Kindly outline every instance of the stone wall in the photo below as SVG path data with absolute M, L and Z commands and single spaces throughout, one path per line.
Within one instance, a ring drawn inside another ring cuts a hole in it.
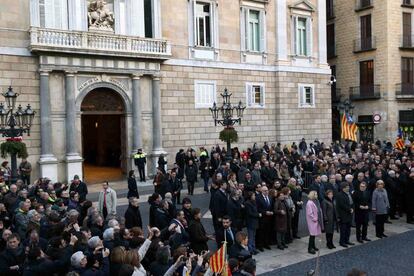
M 31 163 L 33 167 L 33 179 L 38 176 L 38 166 L 37 162 L 39 158 L 40 150 L 40 128 L 39 124 L 40 120 L 39 113 L 39 76 L 37 70 L 38 66 L 36 57 L 23 57 L 4 55 L 0 55 L 0 92 L 4 93 L 10 85 L 13 87 L 13 91 L 20 94 L 17 99 L 17 105 L 21 103 L 24 108 L 28 103 L 36 113 L 31 130 L 30 135 L 24 134 L 23 139 L 28 148 L 29 157 L 28 159 Z M 0 102 L 4 102 L 4 97 L 0 95 Z M 18 164 L 21 162 L 18 159 Z
M 217 84 L 217 101 L 221 101 L 220 93 L 226 88 L 233 94 L 231 102 L 236 103 L 240 100 L 246 104 L 245 82 L 261 82 L 265 84 L 265 108 L 246 108 L 241 126 L 236 126 L 239 136 L 239 142 L 232 145 L 241 148 L 252 147 L 253 143 L 263 144 L 266 140 L 270 143 L 276 142 L 287 143 L 298 141 L 304 136 L 309 142 L 317 138 L 322 141 L 331 142 L 331 129 L 330 88 L 327 84 L 327 75 L 298 73 L 226 69 L 163 65 L 161 69 L 163 76 L 161 82 L 162 106 L 163 140 L 164 149 L 170 154 L 169 159 L 173 160 L 177 151 L 181 148 L 205 146 L 209 148 L 218 143 L 224 146 L 225 144 L 218 139 L 222 126 L 215 127 L 210 111 L 206 108 L 195 108 L 194 95 L 194 80 L 215 80 Z M 298 83 L 315 84 L 316 108 L 298 108 Z
M 397 100 L 395 94 L 396 88 L 396 84 L 401 83 L 401 57 L 414 57 L 413 51 L 400 50 L 402 33 L 402 13 L 407 12 L 412 13 L 412 9 L 401 7 L 401 1 L 373 1 L 374 8 L 358 12 L 355 12 L 355 1 L 342 0 L 334 1 L 335 5 L 335 34 L 337 50 L 337 58 L 333 59 L 328 62 L 332 65 L 336 65 L 337 81 L 337 88 L 341 89 L 344 100 L 349 94 L 349 88 L 353 86 L 359 86 L 359 61 L 367 60 L 371 59 L 374 60 L 374 83 L 381 85 L 381 99 L 377 100 L 353 101 L 356 107 L 354 110 L 355 120 L 360 115 L 372 115 L 379 112 L 382 116 L 382 120 L 380 124 L 376 125 L 374 131 L 375 139 L 395 139 L 397 131 L 399 118 L 399 110 L 406 110 L 412 108 L 412 101 L 405 101 Z M 353 53 L 353 41 L 359 37 L 360 27 L 360 16 L 371 14 L 372 35 L 376 37 L 376 50 L 362 53 Z

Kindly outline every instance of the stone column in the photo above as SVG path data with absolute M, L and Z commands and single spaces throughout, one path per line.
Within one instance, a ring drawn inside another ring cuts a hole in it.
M 51 106 L 49 84 L 49 77 L 50 71 L 44 70 L 40 70 L 40 121 L 41 143 L 41 153 L 39 162 L 40 166 L 40 173 L 41 177 L 48 177 L 53 181 L 57 181 L 57 160 L 53 153 L 52 145 L 52 141 L 51 116 Z
M 163 150 L 162 145 L 162 137 L 161 114 L 161 102 L 160 79 L 160 75 L 154 75 L 152 82 L 152 109 L 153 131 L 153 147 L 151 156 L 152 162 L 152 166 L 150 174 L 155 175 L 157 166 L 158 158 L 162 153 L 165 157 L 167 153 Z
M 160 77 L 158 76 L 154 76 L 152 82 L 152 100 L 153 122 L 153 149 L 154 151 L 158 151 L 162 149 L 161 124 L 161 108 Z
M 67 173 L 67 180 L 68 182 L 72 179 L 74 175 L 78 175 L 82 180 L 82 163 L 83 159 L 79 156 L 77 144 L 76 118 L 75 91 L 75 76 L 76 72 L 66 71 L 65 74 L 65 91 L 66 125 L 66 151 Z
M 276 19 L 277 25 L 276 23 L 277 28 L 276 30 L 277 52 L 276 50 L 278 60 L 286 60 L 288 59 L 287 42 L 287 5 L 286 0 L 277 0 L 275 5 L 276 7 Z
M 133 153 L 137 151 L 137 149 L 142 147 L 142 137 L 141 133 L 142 129 L 141 118 L 141 96 L 140 79 L 142 75 L 133 75 L 132 78 L 132 117 L 133 115 L 132 121 L 133 141 L 132 145 L 133 143 L 132 149 Z
M 326 27 L 326 1 L 318 1 L 318 48 L 319 64 L 323 65 L 328 66 L 327 59 L 327 48 Z

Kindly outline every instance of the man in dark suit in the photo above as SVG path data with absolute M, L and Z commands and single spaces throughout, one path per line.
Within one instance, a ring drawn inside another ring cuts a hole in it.
M 221 247 L 223 242 L 227 240 L 227 248 L 230 248 L 235 242 L 236 234 L 236 230 L 231 227 L 232 222 L 229 216 L 224 216 L 221 221 L 222 223 L 218 230 L 216 234 L 216 238 L 217 246 L 219 249 Z
M 214 193 L 213 196 L 211 210 L 213 220 L 213 224 L 216 232 L 217 232 L 223 217 L 228 214 L 227 213 L 227 202 L 228 200 L 226 192 L 227 187 L 227 183 L 223 181 L 223 182 L 216 183 L 219 185 L 219 190 Z
M 189 233 L 188 235 L 187 229 L 185 225 L 186 224 L 184 212 L 181 210 L 177 212 L 176 218 L 174 218 L 171 222 L 170 227 L 169 225 L 168 230 L 174 232 L 171 237 L 170 242 L 171 247 L 175 249 L 182 245 L 186 246 L 189 242 Z
M 358 184 L 358 190 L 355 191 L 352 196 L 354 202 L 355 210 L 356 235 L 358 243 L 363 243 L 363 241 L 371 241 L 367 237 L 367 229 L 369 217 L 369 205 L 370 195 L 368 190 L 367 192 L 367 185 L 364 181 Z M 361 231 L 361 226 L 362 228 L 362 234 Z
M 343 247 L 348 247 L 348 245 L 355 245 L 349 241 L 351 228 L 353 208 L 353 201 L 351 196 L 349 192 L 350 188 L 348 182 L 341 182 L 341 192 L 338 193 L 336 199 L 336 206 L 339 223 L 340 229 L 340 245 Z
M 257 242 L 256 242 L 258 250 L 264 252 L 263 248 L 271 250 L 270 246 L 272 232 L 273 226 L 272 228 L 273 214 L 273 202 L 272 198 L 270 198 L 268 194 L 268 188 L 264 183 L 261 188 L 261 194 L 256 197 L 256 201 L 257 207 L 258 212 L 262 214 L 261 218 L 259 220 L 259 227 L 257 231 L 257 235 L 256 236 Z
M 141 227 L 142 229 L 142 220 L 139 208 L 139 202 L 138 198 L 135 197 L 131 197 L 129 201 L 130 201 L 129 206 L 125 213 L 125 226 L 128 230 L 134 227 Z

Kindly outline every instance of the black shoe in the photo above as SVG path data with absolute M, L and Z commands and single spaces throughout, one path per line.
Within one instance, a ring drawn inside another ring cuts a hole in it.
M 336 249 L 336 246 L 333 244 L 331 244 L 332 249 Z
M 372 240 L 368 238 L 363 238 L 363 242 L 364 241 L 370 242 Z
M 265 249 L 271 250 L 271 247 L 269 246 L 264 246 Z
M 387 235 L 383 234 L 382 235 L 383 238 L 389 237 Z
M 277 248 L 281 250 L 282 250 L 286 249 L 281 245 L 278 245 Z
M 365 242 L 361 239 L 358 239 L 357 241 L 362 244 Z
M 376 235 L 377 238 L 382 239 L 383 237 L 379 235 Z
M 281 245 L 285 248 L 287 248 L 289 247 L 285 244 L 283 244 Z
M 333 246 L 329 244 L 327 246 L 328 249 L 333 249 Z
M 257 255 L 259 252 L 260 251 L 254 250 L 252 252 L 253 255 Z
M 316 254 L 315 250 L 313 249 L 308 249 L 308 253 L 311 254 Z
M 341 244 L 339 245 L 345 248 L 348 248 L 348 245 L 344 244 Z
M 348 242 L 345 244 L 353 246 L 354 244 L 355 246 L 355 243 L 349 242 Z
M 389 218 L 392 220 L 398 220 L 400 218 L 393 216 Z
M 414 221 L 408 221 L 405 223 L 410 224 L 414 224 Z
M 264 252 L 264 249 L 262 248 L 258 248 L 259 251 Z
M 315 251 L 319 251 L 319 249 L 315 247 L 313 248 Z
M 294 239 L 301 239 L 301 237 L 297 236 L 293 236 Z

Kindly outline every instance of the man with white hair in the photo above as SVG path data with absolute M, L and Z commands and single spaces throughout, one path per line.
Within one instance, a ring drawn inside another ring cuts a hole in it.
M 388 173 L 388 177 L 385 180 L 385 188 L 387 192 L 390 205 L 389 216 L 389 218 L 394 220 L 399 219 L 396 217 L 397 209 L 397 202 L 401 202 L 400 197 L 401 191 L 402 193 L 398 179 L 396 178 L 396 174 L 394 170 L 390 170 Z
M 354 189 L 353 180 L 354 179 L 353 175 L 349 174 L 345 175 L 345 180 L 348 184 L 350 188 L 350 193 L 353 193 Z

